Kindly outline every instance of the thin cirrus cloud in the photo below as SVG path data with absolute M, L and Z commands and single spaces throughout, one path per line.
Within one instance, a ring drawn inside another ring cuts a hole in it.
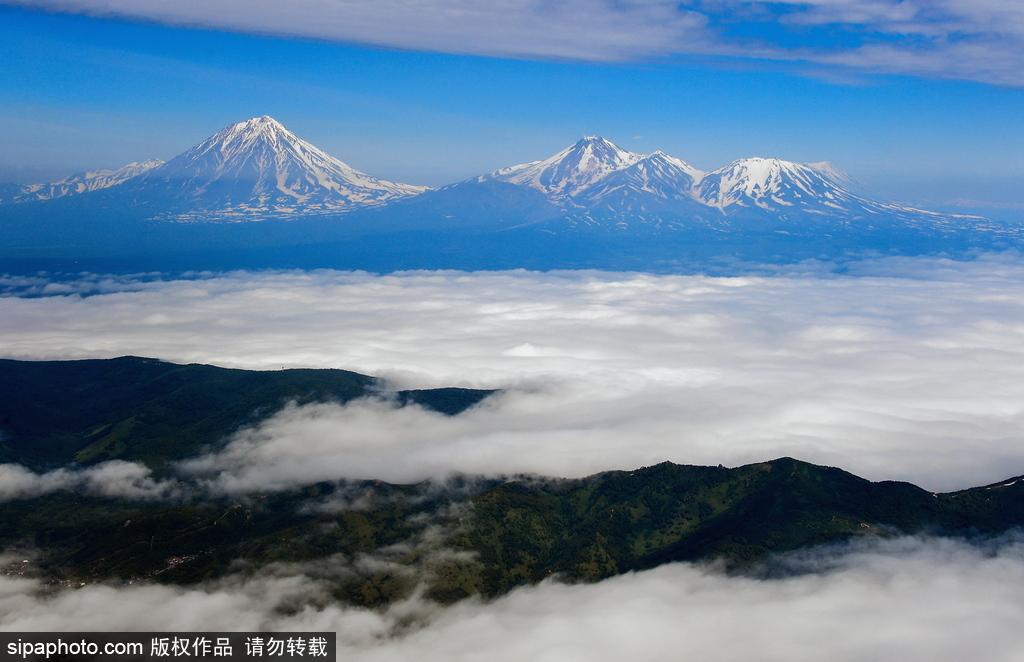
M 579 0 L 555 3 L 532 0 L 499 0 L 483 3 L 466 0 L 445 1 L 385 0 L 378 2 L 343 0 L 304 0 L 282 3 L 271 0 L 215 0 L 206 3 L 117 0 L 28 0 L 19 4 L 55 10 L 142 18 L 171 24 L 209 27 L 268 34 L 309 37 L 419 50 L 497 56 L 616 61 L 669 53 L 679 47 L 681 35 L 699 36 L 706 18 L 697 13 L 677 10 L 678 3 L 666 0 L 620 2 Z
M 222 450 L 182 464 L 183 475 L 226 493 L 285 488 L 304 483 L 341 478 L 407 481 L 459 472 L 494 474 L 526 472 L 568 477 L 662 462 L 733 465 L 785 456 L 841 467 L 872 479 L 904 479 L 936 491 L 986 484 L 1024 473 L 1024 265 L 1011 255 L 962 263 L 933 259 L 886 259 L 847 266 L 854 275 L 837 275 L 809 266 L 768 276 L 723 277 L 592 272 L 414 272 L 385 276 L 331 271 L 236 273 L 187 280 L 95 279 L 54 284 L 38 277 L 7 281 L 12 291 L 43 296 L 0 296 L 0 343 L 7 357 L 31 359 L 106 357 L 129 354 L 246 368 L 337 367 L 390 378 L 398 387 L 466 386 L 507 389 L 473 410 L 452 418 L 413 407 L 398 409 L 383 400 L 291 407 L 234 435 Z
M 337 631 L 338 658 L 361 662 L 575 660 L 591 661 L 699 659 L 785 661 L 892 659 L 937 662 L 971 659 L 1002 662 L 1020 659 L 1019 624 L 1024 616 L 1018 588 L 1024 580 L 1024 549 L 1016 535 L 978 547 L 957 540 L 902 538 L 806 551 L 797 562 L 805 572 L 778 580 L 726 575 L 707 565 L 672 564 L 587 585 L 566 585 L 551 581 L 520 589 L 489 603 L 470 599 L 445 608 L 416 597 L 382 611 L 348 608 L 329 601 L 329 585 L 317 577 L 323 569 L 273 565 L 254 575 L 238 575 L 185 588 L 154 584 L 130 586 L 93 585 L 54 594 L 32 579 L 0 575 L 0 629 L 8 631 L 131 630 Z
M 555 4 L 536 0 L 504 0 L 482 3 L 459 0 L 353 2 L 344 0 L 303 0 L 295 2 L 212 0 L 202 3 L 174 3 L 151 0 L 16 0 L 15 4 L 56 11 L 134 18 L 174 24 L 287 36 L 298 36 L 410 49 L 489 56 L 614 62 L 687 55 L 798 63 L 826 76 L 820 69 L 964 79 L 1013 86 L 1024 84 L 1024 4 L 999 0 L 780 0 L 768 3 L 743 0 L 635 1 L 625 2 L 572 0 Z

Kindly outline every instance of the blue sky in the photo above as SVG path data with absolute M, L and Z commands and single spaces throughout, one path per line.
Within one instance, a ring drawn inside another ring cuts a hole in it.
M 837 0 L 822 6 L 844 5 L 861 23 L 813 13 L 822 9 L 788 3 L 736 3 L 730 11 L 685 11 L 653 2 L 632 14 L 617 14 L 619 5 L 604 7 L 610 14 L 558 26 L 559 16 L 545 16 L 541 30 L 529 15 L 537 2 L 506 0 L 509 29 L 485 40 L 488 21 L 501 21 L 500 14 L 470 16 L 462 33 L 446 24 L 398 29 L 354 3 L 300 0 L 294 25 L 277 30 L 283 19 L 254 1 L 253 24 L 225 23 L 231 0 L 210 0 L 210 15 L 177 17 L 145 13 L 145 1 L 140 15 L 97 15 L 84 0 L 74 13 L 49 13 L 34 7 L 0 7 L 0 180 L 31 181 L 148 158 L 169 158 L 229 123 L 257 114 L 271 114 L 302 136 L 362 170 L 393 179 L 435 186 L 513 163 L 544 157 L 585 134 L 601 134 L 636 152 L 660 148 L 708 170 L 741 156 L 766 155 L 801 161 L 831 160 L 874 193 L 905 201 L 1014 207 L 1024 200 L 1024 80 L 1016 81 L 1001 49 L 1021 36 L 986 33 L 985 16 L 963 16 L 963 27 L 931 15 L 895 26 L 874 24 L 863 12 L 889 0 Z M 965 26 L 976 26 L 969 68 L 957 49 Z M 340 35 L 330 30 L 332 13 L 350 17 Z M 888 48 L 884 66 L 868 48 Z M 978 54 L 983 41 L 993 63 Z M 941 43 L 932 34 L 945 28 Z

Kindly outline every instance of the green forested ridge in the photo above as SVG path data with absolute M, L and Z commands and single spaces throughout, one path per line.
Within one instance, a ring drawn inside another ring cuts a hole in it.
M 374 481 L 322 483 L 280 492 L 229 497 L 198 489 L 184 500 L 132 501 L 65 492 L 8 501 L 0 506 L 0 548 L 33 550 L 35 570 L 51 581 L 150 581 L 182 584 L 298 563 L 303 572 L 329 578 L 339 601 L 376 607 L 410 594 L 421 583 L 432 598 L 448 603 L 470 595 L 494 596 L 555 575 L 571 581 L 590 581 L 671 561 L 718 559 L 734 570 L 752 569 L 771 554 L 859 537 L 915 533 L 942 535 L 993 535 L 1024 525 L 1024 479 L 936 495 L 908 483 L 868 481 L 839 469 L 783 458 L 734 468 L 660 464 L 631 471 L 612 471 L 578 479 L 463 477 L 403 486 Z M 288 401 L 349 400 L 378 387 L 371 377 L 333 370 L 242 371 L 129 358 L 105 361 L 39 362 L 0 361 L 0 423 L 4 459 L 45 468 L 76 461 L 86 463 L 114 457 L 144 462 L 158 468 L 216 443 L 240 425 L 260 419 Z M 486 397 L 486 391 L 444 389 L 397 394 L 399 401 L 413 401 L 453 415 Z
M 344 402 L 380 391 L 384 386 L 374 378 L 345 370 L 303 369 L 260 371 L 230 369 L 198 364 L 180 365 L 148 358 L 124 357 L 106 360 L 46 361 L 0 360 L 0 462 L 15 462 L 40 470 L 72 463 L 89 464 L 112 459 L 139 461 L 158 469 L 167 462 L 193 455 L 205 446 L 217 444 L 241 426 L 262 419 L 289 403 Z M 447 414 L 457 414 L 488 396 L 492 391 L 444 388 L 393 393 L 400 404 L 414 402 Z
M 121 501 L 64 493 L 6 503 L 0 511 L 0 546 L 40 549 L 39 570 L 55 580 L 91 581 L 109 579 L 189 583 L 273 564 L 318 561 L 334 567 L 338 599 L 372 607 L 409 595 L 418 582 L 426 582 L 429 596 L 445 602 L 476 594 L 491 596 L 555 575 L 574 581 L 591 581 L 672 561 L 719 559 L 735 570 L 748 568 L 772 554 L 862 536 L 925 533 L 940 535 L 996 534 L 1024 524 L 1024 481 L 936 495 L 906 483 L 868 481 L 839 470 L 786 458 L 731 469 L 664 464 L 628 472 L 609 472 L 577 480 L 532 478 L 468 481 L 469 488 L 454 488 L 449 484 L 393 485 L 376 481 L 336 484 L 323 483 L 292 491 L 233 499 L 204 497 L 186 503 Z M 366 556 L 389 562 L 356 572 L 351 561 Z M 321 507 L 340 496 L 340 505 Z

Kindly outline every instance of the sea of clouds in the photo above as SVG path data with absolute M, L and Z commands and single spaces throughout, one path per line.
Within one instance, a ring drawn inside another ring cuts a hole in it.
M 968 659 L 1004 662 L 1019 660 L 1024 606 L 1018 591 L 1024 579 L 1024 547 L 1019 538 L 1011 537 L 983 546 L 943 539 L 905 538 L 803 552 L 797 563 L 819 571 L 769 580 L 726 575 L 710 565 L 672 564 L 587 585 L 544 584 L 520 589 L 490 603 L 469 600 L 444 609 L 415 597 L 381 612 L 343 607 L 331 602 L 315 572 L 305 574 L 301 567 L 271 568 L 260 576 L 237 576 L 191 588 L 151 585 L 121 587 L 94 585 L 55 594 L 45 592 L 35 579 L 0 576 L 0 629 L 14 631 L 85 630 L 329 630 L 338 632 L 339 660 L 370 662 L 457 662 L 461 660 L 591 662 L 630 660 L 713 660 L 720 662 L 819 660 L 849 661 L 882 660 L 957 662 Z
M 505 389 L 456 418 L 379 399 L 289 407 L 233 435 L 221 450 L 180 463 L 176 480 L 155 480 L 145 467 L 123 462 L 37 474 L 13 465 L 0 466 L 0 500 L 64 489 L 135 498 L 177 498 L 196 486 L 229 495 L 288 488 L 318 480 L 368 477 L 404 482 L 454 473 L 578 475 L 661 462 L 735 465 L 784 455 L 839 466 L 872 479 L 907 479 L 938 492 L 1024 475 L 1024 261 L 1015 256 L 988 256 L 968 263 L 931 259 L 884 259 L 850 265 L 842 274 L 811 264 L 766 274 L 726 277 L 590 272 L 411 272 L 384 276 L 326 271 L 197 274 L 175 279 L 84 276 L 59 282 L 43 276 L 0 279 L 0 347 L 8 358 L 53 359 L 138 355 L 243 368 L 338 367 L 386 377 L 397 387 L 465 386 Z M 820 660 L 1012 660 L 1020 656 L 1024 554 L 1016 537 L 992 546 L 913 538 L 817 551 L 804 559 L 806 572 L 780 580 L 727 576 L 711 566 L 677 564 L 581 587 L 546 582 L 486 604 L 470 601 L 443 610 L 416 598 L 380 613 L 332 605 L 319 581 L 301 568 L 233 578 L 192 588 L 94 586 L 46 596 L 35 579 L 0 577 L 0 629 L 257 628 L 337 629 L 345 660 L 596 660 L 611 659 Z
M 839 466 L 872 479 L 907 479 L 934 491 L 964 488 L 1024 473 L 1024 263 L 1013 257 L 991 257 L 972 262 L 893 258 L 856 264 L 851 274 L 837 275 L 813 267 L 763 276 L 716 277 L 577 272 L 408 273 L 385 276 L 339 272 L 241 273 L 175 280 L 86 278 L 68 282 L 25 279 L 5 283 L 10 290 L 39 296 L 0 296 L 0 346 L 9 358 L 82 358 L 131 354 L 244 368 L 339 367 L 387 377 L 399 387 L 466 386 L 506 389 L 476 408 L 454 419 L 413 407 L 400 410 L 382 401 L 290 407 L 253 428 L 240 431 L 222 452 L 188 462 L 182 469 L 225 491 L 285 488 L 299 483 L 336 478 L 423 479 L 451 472 L 494 473 L 530 472 L 568 477 L 662 462 L 734 465 L 784 456 Z

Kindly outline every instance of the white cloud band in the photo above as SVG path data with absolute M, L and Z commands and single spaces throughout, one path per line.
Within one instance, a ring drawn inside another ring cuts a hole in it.
M 402 387 L 446 386 L 511 387 L 510 392 L 454 419 L 413 408 L 399 412 L 377 402 L 289 410 L 238 436 L 228 451 L 204 460 L 206 468 L 227 471 L 218 484 L 225 489 L 279 488 L 302 481 L 346 477 L 406 480 L 453 471 L 573 475 L 669 460 L 682 463 L 736 464 L 787 455 L 844 468 L 872 479 L 908 479 L 932 490 L 957 489 L 1024 474 L 1024 264 L 1013 258 L 989 258 L 972 263 L 894 259 L 856 265 L 857 277 L 808 273 L 734 278 L 594 273 L 414 273 L 382 277 L 336 272 L 234 274 L 208 279 L 126 284 L 126 290 L 83 297 L 0 298 L 0 344 L 11 358 L 75 358 L 132 354 L 253 368 L 338 367 L 391 377 Z

